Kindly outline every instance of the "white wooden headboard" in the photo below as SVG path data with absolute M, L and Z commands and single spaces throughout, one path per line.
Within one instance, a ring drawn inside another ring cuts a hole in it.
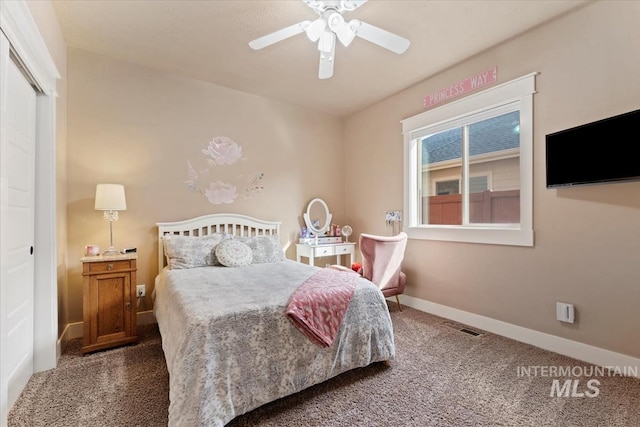
M 162 237 L 166 234 L 188 236 L 205 236 L 216 233 L 226 233 L 238 236 L 279 235 L 281 222 L 268 221 L 238 214 L 223 213 L 219 214 L 211 214 L 176 222 L 169 222 L 157 223 L 158 231 L 158 272 L 162 270 L 165 264 L 164 249 L 163 241 Z

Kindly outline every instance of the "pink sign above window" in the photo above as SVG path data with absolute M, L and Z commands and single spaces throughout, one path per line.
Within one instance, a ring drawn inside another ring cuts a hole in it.
M 497 80 L 497 66 L 465 79 L 453 85 L 444 88 L 424 97 L 423 105 L 425 109 L 437 104 L 456 98 L 480 88 L 496 82 Z

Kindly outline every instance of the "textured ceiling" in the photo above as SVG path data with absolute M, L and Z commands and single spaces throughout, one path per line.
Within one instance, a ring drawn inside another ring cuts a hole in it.
M 258 51 L 251 50 L 248 41 L 304 20 L 313 20 L 318 16 L 300 0 L 267 1 L 263 0 L 196 0 L 157 1 L 147 0 L 53 0 L 67 45 L 126 61 L 149 66 L 244 91 L 342 116 L 356 112 L 482 51 L 587 3 L 583 1 L 525 0 L 460 0 L 438 1 L 370 0 L 357 10 L 344 14 L 346 21 L 355 18 L 398 34 L 412 41 L 407 53 L 398 55 L 358 38 L 347 48 L 337 44 L 334 77 L 320 81 L 317 76 L 319 56 L 316 46 L 302 34 Z

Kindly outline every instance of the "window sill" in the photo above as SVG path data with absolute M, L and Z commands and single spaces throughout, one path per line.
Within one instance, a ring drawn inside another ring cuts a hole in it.
M 533 230 L 524 230 L 517 228 L 506 228 L 502 229 L 490 228 L 472 227 L 452 226 L 448 227 L 444 226 L 421 226 L 419 227 L 406 227 L 406 231 L 410 239 L 446 241 L 458 242 L 488 244 L 518 246 L 533 247 L 534 243 L 533 234 Z

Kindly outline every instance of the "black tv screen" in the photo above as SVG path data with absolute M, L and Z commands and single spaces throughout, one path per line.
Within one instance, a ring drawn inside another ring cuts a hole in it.
M 637 153 L 640 148 L 640 110 L 635 110 L 627 113 L 546 135 L 546 176 L 547 188 L 551 188 L 600 183 L 640 180 L 640 157 Z

